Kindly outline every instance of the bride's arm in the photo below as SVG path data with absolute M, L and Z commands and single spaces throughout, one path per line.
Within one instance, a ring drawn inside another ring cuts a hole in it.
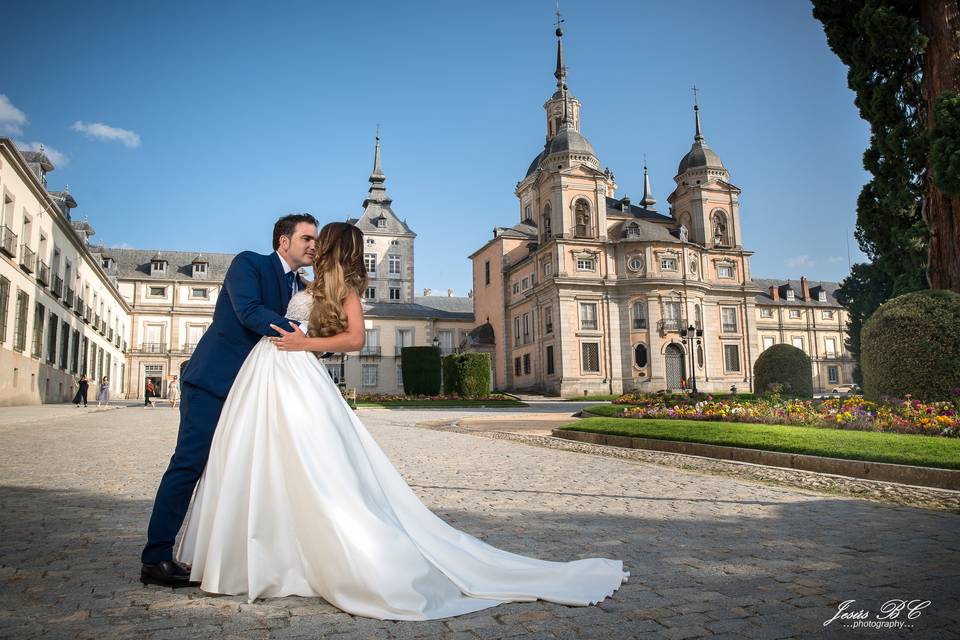
M 342 352 L 352 352 L 361 349 L 365 341 L 365 333 L 362 306 L 357 291 L 351 291 L 343 303 L 343 308 L 347 318 L 347 328 L 341 333 L 326 337 L 310 337 L 304 334 L 299 328 L 295 328 L 291 331 L 286 331 L 280 327 L 271 325 L 282 337 L 271 339 L 279 350 L 287 351 Z

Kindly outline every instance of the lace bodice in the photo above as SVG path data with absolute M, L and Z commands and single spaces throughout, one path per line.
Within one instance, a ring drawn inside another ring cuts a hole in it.
M 308 291 L 304 290 L 293 295 L 288 305 L 285 317 L 298 322 L 303 322 L 308 321 L 312 304 L 312 296 Z

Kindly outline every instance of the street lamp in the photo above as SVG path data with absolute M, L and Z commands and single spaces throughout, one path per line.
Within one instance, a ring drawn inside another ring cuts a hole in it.
M 681 329 L 680 334 L 688 348 L 690 367 L 691 384 L 690 387 L 694 395 L 698 394 L 695 371 L 696 369 L 695 350 L 700 348 L 702 342 L 703 330 L 691 324 L 686 329 Z
M 432 340 L 432 344 L 435 349 L 439 350 L 439 347 L 440 343 L 439 339 L 436 335 Z

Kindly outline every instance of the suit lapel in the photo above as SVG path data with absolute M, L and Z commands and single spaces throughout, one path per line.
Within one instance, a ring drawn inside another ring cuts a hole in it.
M 283 267 L 278 255 L 275 251 L 270 255 L 280 292 L 281 308 L 279 313 L 285 313 L 290 299 L 290 293 Z

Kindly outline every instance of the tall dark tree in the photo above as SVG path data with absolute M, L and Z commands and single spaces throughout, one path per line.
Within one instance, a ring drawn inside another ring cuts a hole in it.
M 927 125 L 930 132 L 931 153 L 928 168 L 931 179 L 924 203 L 923 214 L 930 231 L 928 267 L 929 284 L 932 289 L 947 289 L 960 293 L 960 98 L 957 94 L 960 89 L 960 3 L 956 0 L 919 0 L 919 14 L 920 30 L 928 39 L 924 57 L 922 92 L 926 107 Z
M 894 295 L 924 286 L 960 292 L 960 101 L 960 3 L 956 0 L 813 0 L 813 16 L 823 23 L 829 46 L 848 67 L 848 85 L 856 93 L 855 103 L 871 128 L 871 143 L 864 155 L 864 167 L 875 176 L 865 187 L 858 202 L 857 239 L 869 258 L 896 283 Z M 918 269 L 926 282 L 918 282 Z

